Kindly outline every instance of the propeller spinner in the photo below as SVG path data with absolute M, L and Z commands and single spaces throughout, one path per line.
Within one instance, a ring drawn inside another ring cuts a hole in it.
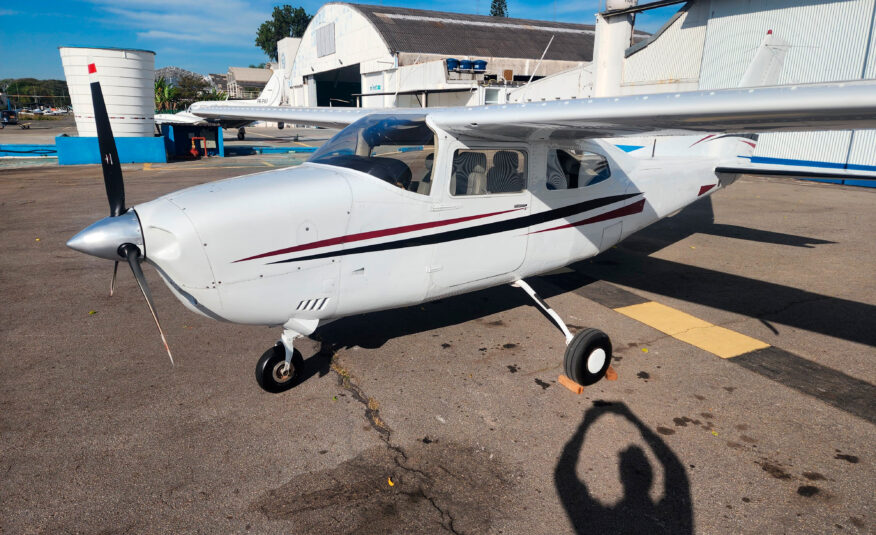
M 88 67 L 99 148 L 105 187 L 110 208 L 110 216 L 100 220 L 81 231 L 67 242 L 68 247 L 87 254 L 115 261 L 110 293 L 113 294 L 118 263 L 123 260 L 129 264 L 155 322 L 172 364 L 173 358 L 157 315 L 148 284 L 142 272 L 141 264 L 145 257 L 145 245 L 141 226 L 136 211 L 126 209 L 123 176 L 100 84 L 96 77 L 96 66 L 92 63 Z

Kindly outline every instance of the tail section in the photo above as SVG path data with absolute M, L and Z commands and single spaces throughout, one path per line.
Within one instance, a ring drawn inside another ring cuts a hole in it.
M 765 36 L 752 61 L 749 65 L 739 83 L 740 88 L 751 87 L 778 85 L 785 58 L 790 47 L 786 41 L 774 34 L 770 29 Z
M 285 71 L 282 69 L 276 69 L 262 91 L 254 102 L 254 104 L 268 106 L 280 106 L 282 103 L 285 78 Z
M 757 135 L 747 134 L 713 134 L 709 135 L 625 139 L 620 147 L 629 152 L 626 147 L 636 147 L 631 153 L 634 158 L 643 159 L 658 157 L 703 158 L 701 157 L 715 158 L 723 162 L 740 164 L 746 163 L 753 153 L 757 142 Z M 739 83 L 739 87 L 750 87 L 778 85 L 779 80 L 790 45 L 784 40 L 769 30 L 762 41 Z

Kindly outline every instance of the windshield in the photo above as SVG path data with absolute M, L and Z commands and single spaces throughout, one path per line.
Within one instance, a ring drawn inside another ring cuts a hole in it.
M 337 134 L 314 153 L 309 162 L 348 168 L 363 172 L 406 190 L 426 195 L 430 192 L 432 179 L 431 174 L 435 151 L 435 133 L 427 126 L 424 115 L 379 115 L 373 114 L 360 119 Z

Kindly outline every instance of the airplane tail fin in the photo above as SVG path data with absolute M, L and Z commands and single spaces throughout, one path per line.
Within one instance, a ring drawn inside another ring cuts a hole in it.
M 281 69 L 276 69 L 262 91 L 254 102 L 258 105 L 269 106 L 280 106 L 282 103 L 285 78 L 285 72 Z
M 783 39 L 774 34 L 772 30 L 768 30 L 752 61 L 749 65 L 739 83 L 740 88 L 764 86 L 777 85 L 790 45 Z
M 647 138 L 647 142 L 640 143 L 652 149 L 637 151 L 631 155 L 636 158 L 642 158 L 662 156 L 695 157 L 704 157 L 717 158 L 724 161 L 733 161 L 741 165 L 753 154 L 758 138 L 755 134 L 714 134 L 703 136 L 682 136 L 670 139 L 658 138 Z M 769 29 L 739 83 L 740 88 L 777 85 L 790 45 Z

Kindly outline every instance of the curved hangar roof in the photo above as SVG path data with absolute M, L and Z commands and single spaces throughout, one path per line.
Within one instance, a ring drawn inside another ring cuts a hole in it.
M 338 3 L 329 4 L 344 5 L 361 13 L 374 27 L 386 44 L 391 53 L 401 52 L 446 55 L 523 58 L 539 58 L 553 35 L 554 39 L 544 58 L 548 60 L 592 61 L 595 27 L 588 25 L 443 12 L 373 5 Z M 647 35 L 637 31 L 637 37 L 643 38 Z

